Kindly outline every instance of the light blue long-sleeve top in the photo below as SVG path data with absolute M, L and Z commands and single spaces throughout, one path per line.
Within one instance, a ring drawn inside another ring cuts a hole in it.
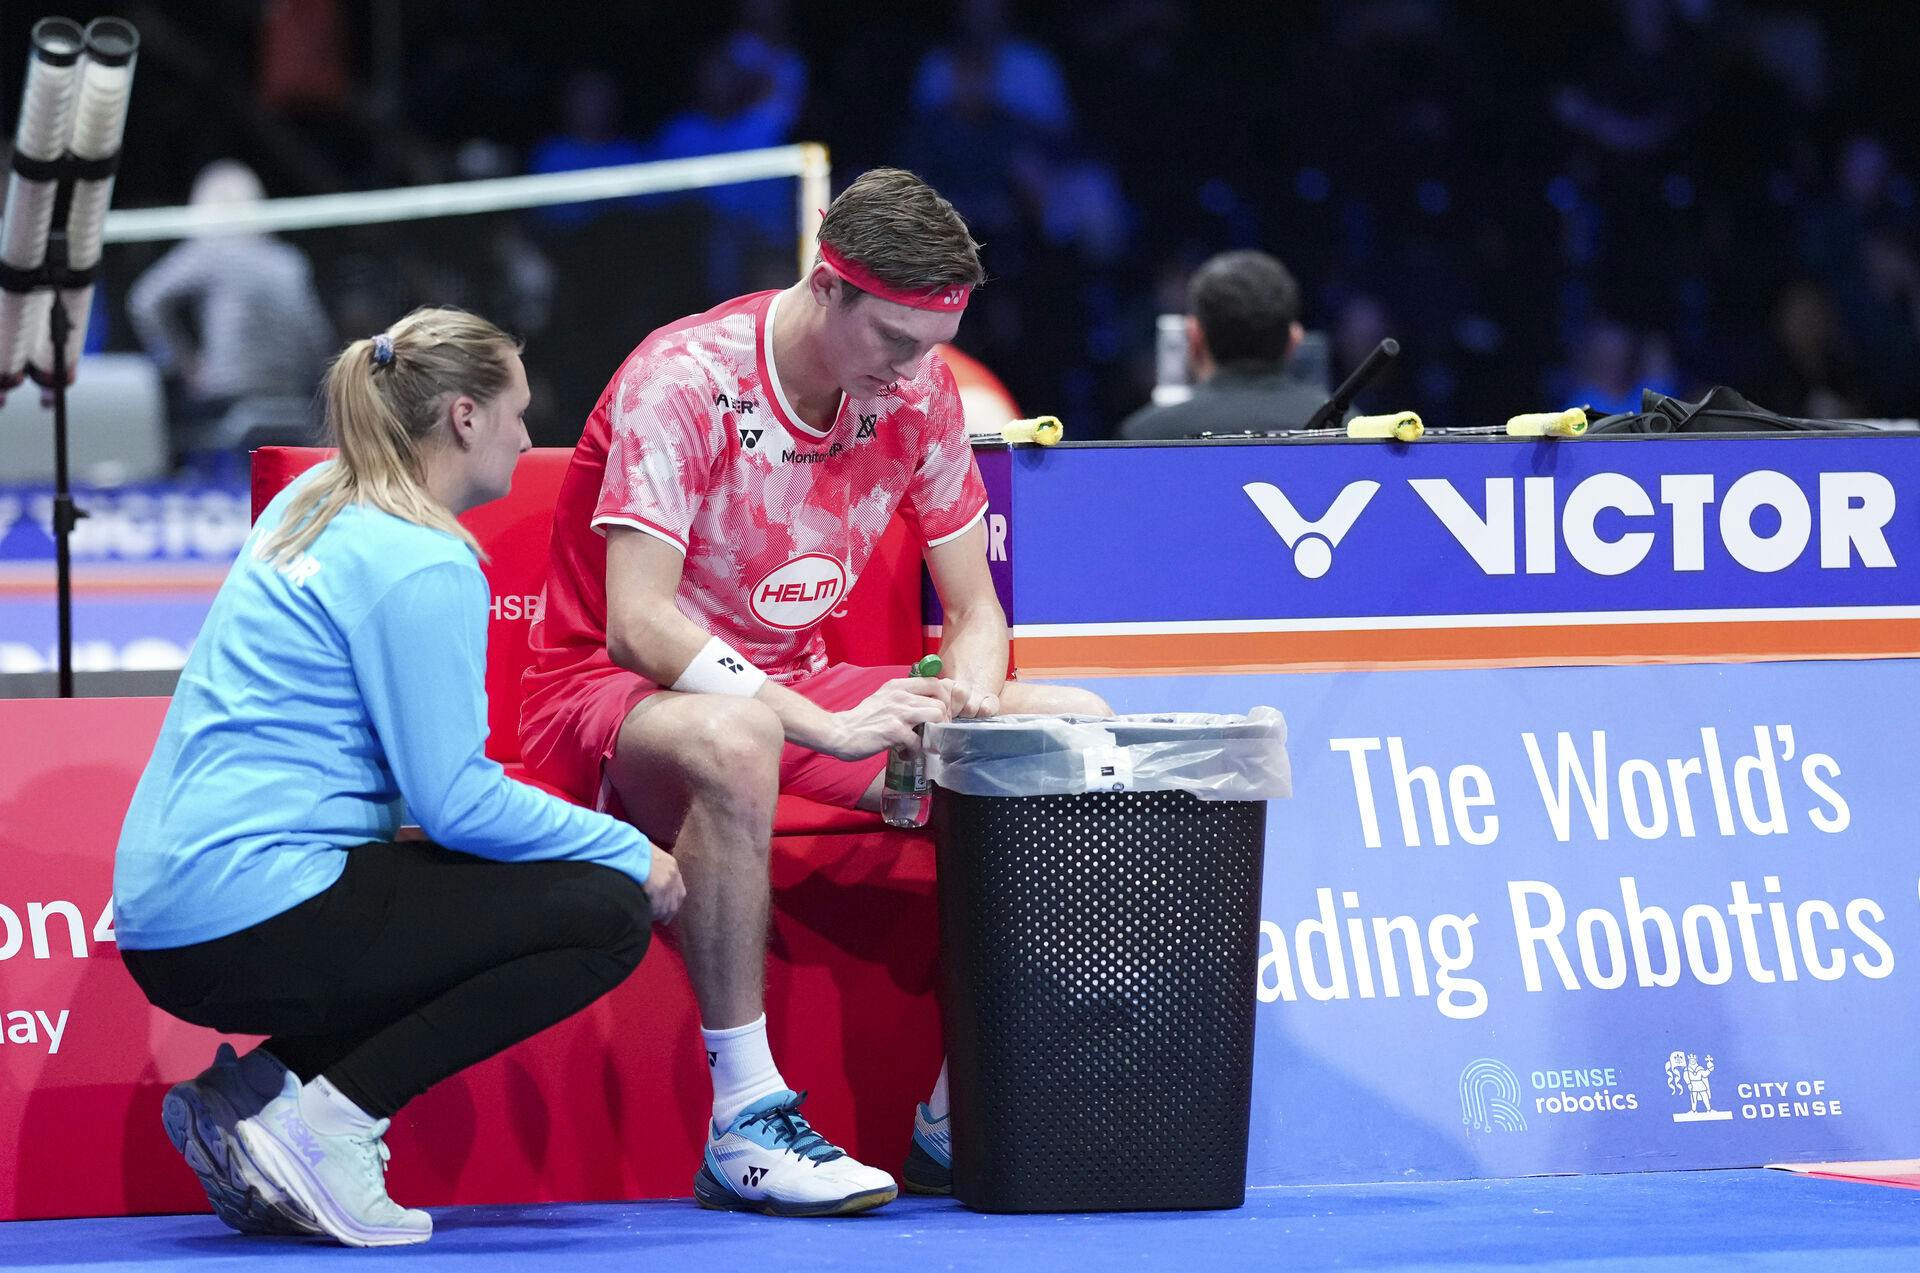
M 430 841 L 465 853 L 502 861 L 573 860 L 604 864 L 644 884 L 651 865 L 651 846 L 634 827 L 511 780 L 485 753 L 487 714 L 483 680 L 489 591 L 472 550 L 457 538 L 365 506 L 351 506 L 332 519 L 307 552 L 288 565 L 261 559 L 261 548 L 308 475 L 285 489 L 262 514 L 218 594 L 184 669 L 155 748 L 124 822 L 114 867 L 115 922 L 119 944 L 130 949 L 171 948 L 225 936 L 264 921 L 324 891 L 338 879 L 354 846 L 392 839 L 408 811 Z

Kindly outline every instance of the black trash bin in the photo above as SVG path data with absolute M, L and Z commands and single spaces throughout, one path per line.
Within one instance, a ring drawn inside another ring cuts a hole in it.
M 938 863 L 955 1197 L 972 1208 L 996 1212 L 1226 1208 L 1244 1202 L 1266 796 L 1288 794 L 1283 723 L 1276 712 L 1264 708 L 1246 718 L 1185 715 L 1091 723 L 1077 718 L 1009 718 L 928 728 Z

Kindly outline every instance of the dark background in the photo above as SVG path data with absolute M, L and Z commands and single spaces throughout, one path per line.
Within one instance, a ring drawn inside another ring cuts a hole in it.
M 275 196 L 382 187 L 525 169 L 544 140 L 565 131 L 564 101 L 584 72 L 604 72 L 616 92 L 609 139 L 658 155 L 676 121 L 753 109 L 773 85 L 720 50 L 744 27 L 805 65 L 806 91 L 784 135 L 830 146 L 837 186 L 874 163 L 912 165 L 953 197 L 984 243 L 992 283 L 978 294 L 958 341 L 1003 377 L 1027 411 L 1059 413 L 1080 438 L 1107 434 L 1152 388 L 1153 315 L 1182 309 L 1185 274 L 1214 250 L 1258 245 L 1283 258 L 1302 281 L 1308 325 L 1329 332 L 1337 376 L 1385 334 L 1403 343 L 1401 365 L 1362 405 L 1420 410 L 1431 424 L 1476 425 L 1577 402 L 1617 408 L 1645 385 L 1688 394 L 1721 382 L 1789 415 L 1920 415 L 1920 273 L 1915 254 L 1915 12 L 1911 5 L 1651 0 L 1550 4 L 1369 0 L 1340 4 L 1161 2 L 1007 5 L 998 36 L 983 6 L 855 2 L 811 6 L 233 0 L 34 9 L 9 0 L 0 19 L 0 95 L 13 122 L 30 22 L 50 12 L 128 17 L 144 36 L 116 207 L 182 203 L 200 166 L 222 156 L 245 160 Z M 571 442 L 598 386 L 650 327 L 793 273 L 791 230 L 775 251 L 753 239 L 751 212 L 685 197 L 624 206 L 575 225 L 529 214 L 292 236 L 311 255 L 341 338 L 376 329 L 416 302 L 470 303 L 527 336 L 541 441 Z M 916 110 L 912 89 L 929 51 L 952 46 L 976 66 L 1016 40 L 1059 73 L 1071 105 L 1064 121 L 1023 116 L 1019 91 Z M 105 346 L 135 347 L 113 292 L 161 249 L 128 247 L 109 253 Z M 506 260 L 546 262 L 550 282 L 530 288 Z M 790 182 L 765 207 L 792 207 Z

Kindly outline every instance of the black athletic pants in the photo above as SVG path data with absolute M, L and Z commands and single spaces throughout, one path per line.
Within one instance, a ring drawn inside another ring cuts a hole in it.
M 618 985 L 639 963 L 650 937 L 651 906 L 642 888 L 617 870 L 593 864 L 557 861 L 499 863 L 420 842 L 370 844 L 351 850 L 342 877 L 326 891 L 262 923 L 215 940 L 177 948 L 122 951 L 125 964 L 152 1003 L 179 1018 L 223 1032 L 270 1035 L 264 1047 L 304 1081 L 321 1074 L 374 1117 L 387 1117 L 435 1083 L 573 1014 Z

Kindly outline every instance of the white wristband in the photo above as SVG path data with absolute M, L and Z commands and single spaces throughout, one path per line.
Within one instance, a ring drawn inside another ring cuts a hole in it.
M 752 697 L 767 679 L 766 674 L 716 636 L 706 643 L 670 688 L 676 692 L 717 694 Z

